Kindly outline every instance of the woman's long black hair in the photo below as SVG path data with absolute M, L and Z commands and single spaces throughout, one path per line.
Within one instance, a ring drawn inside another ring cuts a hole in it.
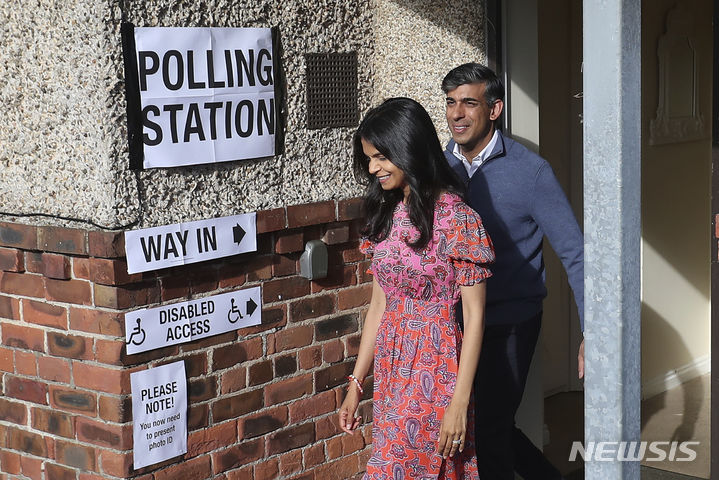
M 407 205 L 410 220 L 419 231 L 419 238 L 409 244 L 412 248 L 423 249 L 432 237 L 434 205 L 441 192 L 446 191 L 463 196 L 463 183 L 458 179 L 445 159 L 435 128 L 426 110 L 417 102 L 409 98 L 389 98 L 368 112 L 353 138 L 353 164 L 355 176 L 361 183 L 368 185 L 365 198 L 365 209 L 367 216 L 367 224 L 361 233 L 374 243 L 386 238 L 392 226 L 392 217 L 396 206 L 403 198 L 403 189 L 383 190 L 377 178 L 369 173 L 369 158 L 364 154 L 361 141 L 369 142 L 383 155 L 402 171 L 410 188 Z

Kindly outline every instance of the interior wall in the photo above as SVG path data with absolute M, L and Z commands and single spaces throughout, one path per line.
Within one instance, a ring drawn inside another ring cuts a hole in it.
M 583 207 L 582 198 L 582 155 L 581 98 L 576 98 L 582 87 L 581 69 L 582 31 L 581 3 L 568 0 L 545 0 L 539 6 L 539 139 L 539 154 L 549 162 L 572 205 L 575 215 L 581 224 Z M 582 389 L 577 377 L 577 364 L 576 355 L 581 336 L 576 306 L 563 266 L 549 244 L 545 243 L 546 282 L 548 293 L 544 303 L 545 320 L 542 331 L 543 383 L 545 396 L 562 391 Z
M 538 2 L 534 0 L 518 1 L 506 1 L 505 14 L 507 18 L 506 41 L 507 59 L 506 57 L 507 85 L 506 93 L 508 108 L 505 113 L 508 117 L 509 134 L 516 140 L 535 152 L 539 151 L 539 108 L 538 75 Z
M 508 118 L 508 133 L 515 139 L 534 151 L 538 151 L 539 133 L 538 63 L 537 39 L 538 0 L 506 0 L 504 9 L 505 25 L 505 46 L 506 56 L 505 63 L 507 74 L 506 98 L 507 102 L 505 112 Z M 523 398 L 516 416 L 516 423 L 535 445 L 542 449 L 544 441 L 543 428 L 544 420 L 542 375 L 543 367 L 543 358 L 541 344 L 537 349 L 530 368 Z
M 712 4 L 710 0 L 695 0 L 681 4 L 675 0 L 644 0 L 642 7 L 642 295 L 642 383 L 645 396 L 662 391 L 662 385 L 678 375 L 682 381 L 704 373 L 709 365 L 710 345 L 710 240 L 711 142 L 710 138 L 712 58 Z M 698 113 L 704 118 L 707 134 L 699 140 L 650 146 L 650 123 L 656 116 L 659 99 L 659 74 L 658 51 L 659 39 L 667 30 L 667 12 L 676 5 L 690 15 L 696 58 L 696 93 L 698 101 Z

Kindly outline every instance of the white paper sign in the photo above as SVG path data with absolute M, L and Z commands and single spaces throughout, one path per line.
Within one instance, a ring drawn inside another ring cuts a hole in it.
M 252 213 L 163 226 L 125 232 L 125 247 L 129 274 L 210 260 L 257 250 L 256 231 L 256 213 Z
M 136 310 L 125 314 L 127 354 L 133 354 L 177 344 L 184 343 L 261 323 L 261 290 L 259 286 L 190 301 L 171 304 L 153 308 Z
M 134 29 L 143 131 L 144 168 L 168 167 L 272 156 L 275 152 L 276 106 L 274 95 L 273 53 L 271 28 L 138 27 Z
M 180 361 L 170 364 L 130 374 L 133 416 L 133 466 L 137 469 L 163 461 L 187 453 L 187 391 L 184 361 Z

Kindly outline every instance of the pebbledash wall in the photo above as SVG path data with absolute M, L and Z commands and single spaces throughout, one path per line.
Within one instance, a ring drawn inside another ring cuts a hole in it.
M 390 95 L 408 95 L 424 102 L 443 133 L 441 79 L 446 70 L 467 60 L 484 60 L 484 5 L 451 0 L 440 6 L 430 0 L 392 0 L 183 1 L 79 0 L 70 4 L 40 0 L 0 4 L 0 116 L 0 213 L 0 480 L 191 479 L 343 479 L 360 477 L 370 451 L 371 381 L 361 407 L 364 425 L 354 436 L 339 433 L 334 417 L 357 352 L 371 279 L 366 273 L 367 259 L 358 252 L 362 188 L 352 179 L 350 152 L 352 128 L 306 129 L 304 53 L 357 51 L 360 113 Z M 285 154 L 269 158 L 207 166 L 131 172 L 128 167 L 122 58 L 119 29 L 123 15 L 137 26 L 278 26 L 281 32 L 287 104 Z M 124 313 L 140 308 L 193 299 L 258 285 L 262 288 L 262 325 L 128 357 L 124 348 Z M 258 251 L 221 260 L 133 275 L 127 274 L 122 231 L 257 211 Z M 188 379 L 188 453 L 136 472 L 132 467 L 132 420 L 129 373 L 184 359 Z M 326 279 L 311 282 L 299 275 L 298 259 L 307 241 L 321 238 L 328 246 L 330 271 Z

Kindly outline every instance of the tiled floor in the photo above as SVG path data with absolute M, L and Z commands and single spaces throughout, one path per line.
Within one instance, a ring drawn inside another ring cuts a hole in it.
M 677 441 L 691 440 L 701 442 L 691 447 L 696 450 L 697 458 L 691 462 L 643 462 L 641 473 L 642 480 L 681 480 L 708 479 L 710 458 L 709 375 L 705 375 L 642 402 L 642 440 Z M 583 392 L 568 392 L 555 395 L 545 400 L 545 422 L 549 431 L 549 442 L 544 449 L 545 454 L 562 473 L 567 480 L 583 480 L 583 462 L 580 457 L 574 462 L 568 461 L 572 441 L 583 441 Z

